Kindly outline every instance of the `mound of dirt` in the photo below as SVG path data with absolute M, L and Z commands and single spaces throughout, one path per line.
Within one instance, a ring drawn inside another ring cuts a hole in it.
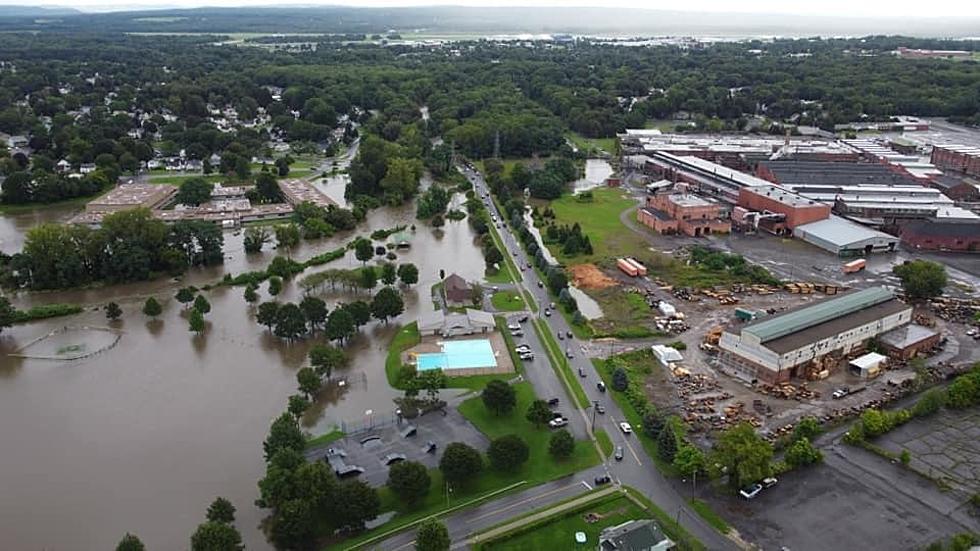
M 604 274 L 595 264 L 580 264 L 569 267 L 568 270 L 575 286 L 581 289 L 601 289 L 617 285 L 617 281 Z

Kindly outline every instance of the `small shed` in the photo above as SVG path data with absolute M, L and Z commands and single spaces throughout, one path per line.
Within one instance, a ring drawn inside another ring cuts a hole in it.
M 854 359 L 848 363 L 852 374 L 864 379 L 871 379 L 879 375 L 887 358 L 886 356 L 872 352 Z
M 679 351 L 674 348 L 664 345 L 658 345 L 660 344 L 651 346 L 651 349 L 654 355 L 664 366 L 668 367 L 673 363 L 678 362 L 683 360 L 683 358 Z
M 878 341 L 882 348 L 889 356 L 899 359 L 906 359 L 914 357 L 920 352 L 930 349 L 937 345 L 940 339 L 939 333 L 927 327 L 913 323 L 887 332 L 878 337 Z

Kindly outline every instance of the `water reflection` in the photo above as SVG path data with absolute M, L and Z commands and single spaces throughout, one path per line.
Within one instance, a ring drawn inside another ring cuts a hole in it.
M 609 162 L 603 159 L 586 159 L 585 172 L 584 177 L 578 180 L 573 183 L 573 192 L 577 193 L 583 191 L 604 185 L 606 179 L 614 173 L 613 169 Z

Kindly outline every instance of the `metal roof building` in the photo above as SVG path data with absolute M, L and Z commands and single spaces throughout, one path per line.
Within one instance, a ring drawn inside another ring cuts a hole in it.
M 830 252 L 841 256 L 868 254 L 875 252 L 890 252 L 895 250 L 899 241 L 896 237 L 865 227 L 835 215 L 831 215 L 827 219 L 799 226 L 794 229 L 793 236 Z

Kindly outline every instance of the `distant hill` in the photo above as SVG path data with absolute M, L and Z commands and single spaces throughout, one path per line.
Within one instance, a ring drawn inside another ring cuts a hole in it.
M 49 7 L 31 6 L 9 5 L 0 5 L 0 18 L 22 18 L 53 17 L 79 15 L 81 12 L 73 8 L 65 7 Z
M 243 32 L 283 33 L 377 33 L 392 29 L 400 31 L 422 30 L 432 33 L 558 33 L 634 35 L 755 36 L 855 36 L 890 34 L 935 37 L 955 37 L 976 36 L 980 18 L 859 18 L 731 13 L 704 13 L 616 8 L 529 8 L 461 7 L 358 8 L 333 6 L 301 8 L 218 8 L 174 9 L 100 13 L 81 13 L 66 8 L 59 12 L 27 7 L 6 9 L 28 10 L 25 15 L 2 17 L 4 8 L 0 8 L 0 30 L 114 31 L 119 32 L 203 32 L 220 33 Z M 31 21 L 31 17 L 56 15 L 67 14 L 61 21 Z

